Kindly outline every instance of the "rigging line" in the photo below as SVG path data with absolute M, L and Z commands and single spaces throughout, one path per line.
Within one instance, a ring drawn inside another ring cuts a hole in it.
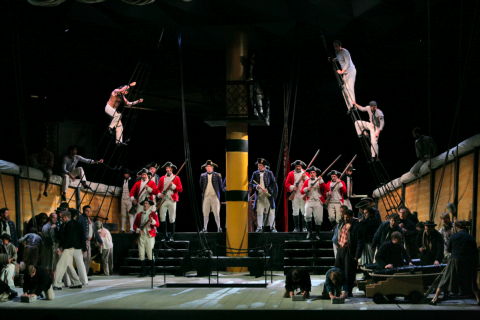
M 8 207 L 7 204 L 6 194 L 3 180 L 3 175 L 4 174 L 0 173 L 0 182 L 2 189 L 3 196 L 4 200 L 4 206 L 7 207 Z
M 186 164 L 186 173 L 187 183 L 190 189 L 189 196 L 190 201 L 193 207 L 193 212 L 197 227 L 197 233 L 199 237 L 199 241 L 201 246 L 204 251 L 208 249 L 209 250 L 208 242 L 206 239 L 206 235 L 203 235 L 203 238 L 199 231 L 200 221 L 199 223 L 200 217 L 198 210 L 197 201 L 195 191 L 195 186 L 193 182 L 193 172 L 191 163 L 190 152 L 189 140 L 188 135 L 188 124 L 186 114 L 186 110 L 184 92 L 184 74 L 183 65 L 182 42 L 182 35 L 181 32 L 178 36 L 178 48 L 180 80 L 180 96 L 181 100 L 182 120 L 183 143 L 184 145 L 184 153 Z
M 475 28 L 478 28 L 479 24 L 477 20 L 479 19 L 479 4 L 475 2 L 476 5 L 471 28 L 470 37 L 466 52 L 464 63 L 461 69 L 461 75 L 459 78 L 459 92 L 456 104 L 455 112 L 452 126 L 450 132 L 449 140 L 447 146 L 451 145 L 456 126 L 458 125 L 458 120 L 460 112 L 463 96 L 464 88 L 466 80 L 467 67 L 470 60 L 472 56 L 472 51 L 473 41 L 475 38 Z M 432 206 L 430 211 L 430 215 L 431 219 L 433 219 L 437 208 L 440 192 L 442 186 L 443 185 L 439 184 L 436 194 L 434 198 L 434 202 Z M 445 158 L 442 170 L 441 179 L 443 184 L 443 176 L 445 172 L 445 168 L 448 161 L 448 157 L 450 149 L 450 147 L 446 152 Z M 462 20 L 460 23 L 463 25 Z

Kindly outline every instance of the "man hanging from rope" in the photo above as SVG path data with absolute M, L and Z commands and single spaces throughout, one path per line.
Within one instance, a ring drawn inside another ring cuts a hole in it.
M 254 208 L 257 214 L 257 228 L 256 232 L 262 232 L 264 224 L 264 214 L 266 214 L 268 222 L 271 232 L 277 232 L 275 228 L 275 199 L 277 194 L 278 188 L 273 172 L 267 169 L 268 163 L 264 158 L 259 158 L 256 163 L 258 170 L 254 171 L 251 178 L 250 183 L 251 188 L 255 191 Z
M 377 108 L 377 101 L 370 101 L 369 105 L 365 107 L 359 105 L 355 103 L 355 107 L 359 110 L 368 113 L 369 117 L 369 122 L 360 120 L 355 121 L 355 127 L 359 138 L 364 138 L 364 130 L 368 130 L 370 132 L 371 152 L 372 159 L 378 159 L 379 150 L 378 143 L 379 136 L 384 127 L 384 115 L 382 111 Z
M 128 101 L 125 96 L 128 94 L 128 90 L 132 87 L 136 85 L 136 82 L 133 82 L 128 85 L 121 86 L 116 89 L 112 91 L 111 95 L 105 107 L 105 113 L 112 118 L 111 122 L 109 126 L 109 132 L 113 135 L 115 135 L 115 140 L 117 145 L 126 145 L 126 142 L 123 141 L 123 126 L 121 120 L 121 113 L 117 111 L 123 100 L 126 107 L 130 107 L 143 102 L 142 98 L 132 102 Z
M 78 162 L 81 162 L 89 164 L 99 164 L 103 163 L 104 159 L 97 160 L 97 161 L 85 158 L 77 154 L 78 152 L 77 147 L 71 146 L 68 150 L 68 154 L 64 157 L 62 165 L 63 176 L 61 197 L 62 201 L 66 201 L 66 191 L 70 184 L 70 180 L 80 179 L 80 182 L 84 189 L 91 189 L 86 182 L 86 177 L 84 171 L 82 167 L 77 167 Z
M 179 199 L 179 193 L 183 191 L 182 183 L 179 176 L 173 174 L 173 170 L 178 168 L 171 162 L 166 162 L 161 168 L 165 168 L 166 174 L 160 178 L 157 186 L 158 192 L 158 196 L 161 200 L 157 206 L 160 214 L 160 221 L 163 226 L 162 228 L 163 232 L 163 239 L 165 240 L 174 241 L 173 236 L 175 232 L 176 212 L 176 206 Z M 168 229 L 166 220 L 167 210 L 169 217 L 169 221 L 171 225 L 171 232 L 169 236 L 167 236 Z
M 305 216 L 305 201 L 301 193 L 301 190 L 303 186 L 305 181 L 309 179 L 309 174 L 305 170 L 306 164 L 300 160 L 296 160 L 290 165 L 295 168 L 288 173 L 287 177 L 285 181 L 285 187 L 287 191 L 292 193 L 289 198 L 292 202 L 292 213 L 294 224 L 294 228 L 293 232 L 301 232 L 307 230 L 302 230 L 302 216 Z
M 346 96 L 348 105 L 347 106 L 349 110 L 355 105 L 355 93 L 354 89 L 356 76 L 356 69 L 351 58 L 351 56 L 348 50 L 342 47 L 342 42 L 336 39 L 333 43 L 336 55 L 335 61 L 339 62 L 341 69 L 337 70 L 337 73 L 342 76 L 343 82 L 344 83 L 343 88 L 345 96 Z

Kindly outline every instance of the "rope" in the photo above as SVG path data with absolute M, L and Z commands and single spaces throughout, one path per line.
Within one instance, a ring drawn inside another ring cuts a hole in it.
M 3 181 L 3 174 L 0 173 L 0 183 L 2 188 L 2 192 L 4 201 L 4 206 L 5 208 L 9 207 L 7 205 L 7 201 L 6 196 L 5 189 Z

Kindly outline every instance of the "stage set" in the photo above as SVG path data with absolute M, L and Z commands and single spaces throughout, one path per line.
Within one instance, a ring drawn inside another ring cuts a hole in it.
M 473 295 L 455 290 L 444 302 L 433 296 L 448 272 L 459 273 L 460 257 L 443 258 L 458 249 L 442 232 L 442 257 L 422 264 L 422 252 L 431 249 L 430 231 L 448 224 L 470 241 L 469 258 L 478 250 L 480 231 L 480 137 L 475 109 L 480 65 L 478 61 L 480 4 L 439 1 L 137 0 L 9 0 L 3 13 L 11 39 L 5 78 L 13 79 L 5 92 L 6 109 L 0 159 L 1 205 L 9 214 L 2 217 L 2 270 L 13 272 L 18 296 L 0 303 L 1 318 L 30 317 L 37 319 L 133 318 L 218 319 L 335 318 L 402 319 L 414 317 L 438 319 L 479 317 L 480 306 Z M 7 248 L 14 224 L 19 237 L 35 232 L 45 241 L 44 225 L 55 211 L 65 225 L 50 238 L 57 246 L 67 238 L 65 227 L 77 223 L 70 213 L 90 212 L 81 219 L 88 245 L 95 247 L 93 230 L 104 236 L 111 233 L 113 248 L 113 275 L 102 276 L 103 247 L 93 251 L 88 284 L 56 287 L 54 300 L 20 298 L 27 270 L 19 271 L 30 247 L 20 243 L 17 262 Z M 383 236 L 376 249 L 397 245 L 401 264 L 374 262 L 372 243 Z M 311 292 L 286 290 L 287 277 L 311 277 Z M 341 293 L 322 292 L 326 284 L 343 278 Z

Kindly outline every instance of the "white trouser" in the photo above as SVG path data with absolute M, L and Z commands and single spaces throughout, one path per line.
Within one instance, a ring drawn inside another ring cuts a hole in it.
M 146 254 L 148 260 L 152 260 L 152 251 L 154 247 L 155 243 L 155 238 L 150 236 L 149 234 L 143 232 L 142 231 L 138 240 L 138 244 L 139 258 L 141 261 L 145 260 L 145 256 Z
M 321 225 L 323 221 L 323 207 L 321 203 L 321 201 L 312 201 L 310 200 L 306 202 L 305 207 L 305 221 L 309 222 L 312 220 L 312 216 L 314 218 L 316 226 L 317 225 Z
M 210 195 L 204 197 L 202 205 L 202 209 L 204 220 L 204 228 L 206 231 L 208 225 L 209 217 L 210 212 L 212 212 L 214 216 L 217 227 L 218 228 L 220 228 L 220 202 L 217 196 L 215 195 Z
M 68 267 L 69 271 L 69 277 L 71 281 L 73 281 L 72 285 L 77 286 L 82 284 L 78 276 L 73 267 L 74 252 L 75 250 L 73 247 L 68 249 L 64 249 L 60 256 L 60 258 L 57 264 L 56 269 L 54 283 L 54 287 L 62 287 L 61 283 L 64 276 Z M 80 265 L 83 265 L 83 260 L 82 258 Z
M 305 215 L 305 202 L 302 198 L 301 196 L 295 196 L 295 197 L 292 201 L 292 210 L 293 208 L 292 215 L 294 216 L 298 216 L 301 211 L 302 215 Z
M 116 109 L 112 108 L 108 103 L 105 107 L 105 113 L 112 117 L 111 124 L 110 122 L 109 128 L 115 128 L 116 142 L 119 143 L 123 141 L 123 126 L 121 120 L 121 113 L 117 112 Z
M 82 284 L 86 285 L 88 284 L 88 280 L 87 271 L 86 269 L 84 255 L 81 249 L 75 249 L 73 255 L 74 262 L 77 270 L 78 275 Z
M 343 75 L 344 87 L 344 91 L 347 98 L 348 106 L 349 109 L 352 108 L 353 104 L 356 100 L 355 99 L 355 91 L 354 89 L 355 85 L 356 73 L 356 69 L 354 69 L 349 71 Z
M 362 135 L 362 134 L 364 130 L 368 130 L 370 132 L 371 152 L 372 157 L 378 157 L 379 150 L 378 147 L 378 139 L 376 136 L 376 131 L 374 126 L 371 122 L 359 120 L 355 121 L 355 127 L 358 135 Z
M 15 264 L 11 263 L 9 263 L 1 270 L 0 279 L 1 281 L 5 283 L 13 290 L 15 289 L 14 279 L 15 273 Z
M 275 218 L 275 209 L 271 209 L 269 199 L 268 197 L 259 197 L 256 204 L 257 222 L 258 229 L 263 227 L 264 214 L 268 214 L 268 225 L 272 228 L 274 224 Z
M 352 211 L 352 207 L 350 199 L 346 198 L 344 200 L 344 205 L 346 205 L 350 211 L 351 209 Z
M 168 210 L 169 218 L 169 222 L 173 224 L 176 220 L 176 202 L 170 199 L 166 199 L 163 203 L 160 209 L 160 219 L 161 223 L 166 221 L 166 216 Z
M 101 249 L 102 259 L 102 267 L 105 275 L 110 276 L 113 271 L 113 248 L 109 248 L 111 249 Z
M 121 204 L 121 231 L 126 231 L 126 220 L 130 210 L 132 207 L 132 202 L 129 196 L 127 197 L 122 197 Z M 133 230 L 133 225 L 131 222 L 132 219 L 130 219 L 130 230 Z M 133 216 L 133 220 L 134 219 L 134 215 L 129 216 Z
M 328 205 L 328 217 L 330 221 L 331 222 L 335 221 L 338 223 L 341 219 L 342 218 L 340 209 L 342 204 L 339 202 L 330 202 Z
M 334 256 L 336 259 L 337 253 L 337 246 L 334 242 L 333 245 Z
M 84 171 L 82 167 L 78 167 L 74 169 L 69 173 L 72 175 L 76 178 L 79 178 L 81 182 L 82 181 L 86 182 L 86 179 Z M 68 174 L 64 174 L 62 184 L 62 192 L 66 192 L 70 184 L 71 180 L 70 176 Z

